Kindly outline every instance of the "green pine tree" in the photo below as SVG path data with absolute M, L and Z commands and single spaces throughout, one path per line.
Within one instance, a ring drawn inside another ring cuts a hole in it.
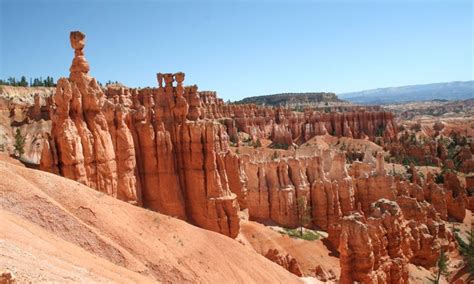
M 305 197 L 301 196 L 297 198 L 297 205 L 298 223 L 300 230 L 300 236 L 303 237 L 303 227 L 310 222 L 311 222 L 311 216 L 310 207 L 307 203 L 307 201 Z
M 24 87 L 28 87 L 28 83 L 25 76 L 21 76 L 21 78 L 19 84 L 20 86 Z
M 431 282 L 435 284 L 439 284 L 441 275 L 447 276 L 449 275 L 448 268 L 449 263 L 449 259 L 444 250 L 442 248 L 437 263 L 437 271 L 433 277 L 427 279 L 431 281 Z
M 19 128 L 17 128 L 16 131 L 15 137 L 14 150 L 16 155 L 21 158 L 21 157 L 24 153 L 25 137 L 23 136 L 22 135 Z
M 458 233 L 455 234 L 456 239 L 458 243 L 458 247 L 460 252 L 464 259 L 465 264 L 467 267 L 470 275 L 470 279 L 473 280 L 474 278 L 474 230 L 471 226 L 471 230 L 467 233 L 467 242 L 466 242 L 460 237 Z

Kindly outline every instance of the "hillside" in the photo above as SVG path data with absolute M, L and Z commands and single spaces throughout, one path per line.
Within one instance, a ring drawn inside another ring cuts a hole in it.
M 274 106 L 286 106 L 290 107 L 307 106 L 316 106 L 339 105 L 345 103 L 345 102 L 339 99 L 336 94 L 332 93 L 318 92 L 309 92 L 307 93 L 283 93 L 270 95 L 247 97 L 235 103 L 240 104 L 252 104 Z
M 415 85 L 395 87 L 381 88 L 348 93 L 338 94 L 341 98 L 357 104 L 385 104 L 405 102 L 416 101 L 436 100 L 440 99 L 445 100 L 460 100 L 474 98 L 474 81 L 454 81 L 456 82 L 439 83 L 419 85 Z
M 9 270 L 20 283 L 33 282 L 120 282 L 125 283 L 182 282 L 219 282 L 225 277 L 232 282 L 247 283 L 298 283 L 299 279 L 274 263 L 232 239 L 217 233 L 198 228 L 180 220 L 122 202 L 71 180 L 44 172 L 25 168 L 17 162 L 4 155 L 0 155 L 0 192 L 0 218 L 1 222 L 0 239 L 0 273 Z

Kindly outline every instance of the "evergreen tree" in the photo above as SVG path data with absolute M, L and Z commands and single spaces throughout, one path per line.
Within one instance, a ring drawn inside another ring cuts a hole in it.
M 0 85 L 18 86 L 27 87 L 29 86 L 34 87 L 39 87 L 44 86 L 51 87 L 55 87 L 54 78 L 50 76 L 47 76 L 47 78 L 43 80 L 42 77 L 38 78 L 30 78 L 28 83 L 26 76 L 21 76 L 19 81 L 15 77 L 10 77 L 6 80 L 1 80 L 0 78 Z
M 300 235 L 302 238 L 303 234 L 303 227 L 310 222 L 311 222 L 311 216 L 310 207 L 307 203 L 307 199 L 303 196 L 299 196 L 297 200 L 297 208 L 298 220 L 298 224 L 300 228 Z
M 449 274 L 448 271 L 449 258 L 448 257 L 443 249 L 441 249 L 440 255 L 437 262 L 437 270 L 436 274 L 431 278 L 427 278 L 435 284 L 439 284 L 441 275 L 447 276 Z
M 38 78 L 35 78 L 33 81 L 33 85 L 31 86 L 37 87 L 41 85 L 41 83 Z
M 458 243 L 459 250 L 464 259 L 465 264 L 467 267 L 470 275 L 470 279 L 473 280 L 474 278 L 474 230 L 471 225 L 471 229 L 467 234 L 467 242 L 465 242 L 456 232 L 455 236 Z
M 16 129 L 15 139 L 14 150 L 16 155 L 21 158 L 21 157 L 24 153 L 25 137 L 23 136 L 22 135 L 19 128 Z
M 8 80 L 9 85 L 14 86 L 16 85 L 16 81 L 15 78 L 11 77 L 9 77 Z
M 28 87 L 28 83 L 25 76 L 22 76 L 20 80 L 19 85 L 23 87 Z

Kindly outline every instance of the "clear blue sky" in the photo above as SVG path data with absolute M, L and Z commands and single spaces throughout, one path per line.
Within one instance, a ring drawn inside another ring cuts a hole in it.
M 56 79 L 68 75 L 73 52 L 69 44 L 69 30 L 81 30 L 87 34 L 86 56 L 91 66 L 91 75 L 101 81 L 116 80 L 133 87 L 157 86 L 155 72 L 186 72 L 186 84 L 197 84 L 201 90 L 215 90 L 225 99 L 236 100 L 248 96 L 295 91 L 332 91 L 338 93 L 381 87 L 473 79 L 473 1 L 450 0 L 442 1 L 411 1 L 405 0 L 351 1 L 167 1 L 45 1 L 1 0 L 0 77 L 19 76 L 35 77 L 51 75 Z

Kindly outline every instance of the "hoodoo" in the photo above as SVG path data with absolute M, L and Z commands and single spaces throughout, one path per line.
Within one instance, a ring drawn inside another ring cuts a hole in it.
M 201 227 L 235 237 L 239 231 L 238 208 L 237 196 L 230 190 L 227 175 L 240 176 L 233 164 L 226 166 L 226 161 L 232 161 L 228 145 L 228 136 L 220 123 L 198 118 L 201 103 L 196 87 L 185 88 L 183 84 L 185 73 L 157 74 L 159 88 L 133 89 L 109 89 L 104 92 L 95 79 L 89 76 L 89 65 L 84 57 L 85 35 L 80 32 L 71 32 L 70 39 L 75 53 L 69 79 L 59 78 L 51 109 L 52 130 L 50 139 L 44 143 L 40 169 L 59 173 L 64 176 L 123 200 L 166 214 L 187 220 Z

